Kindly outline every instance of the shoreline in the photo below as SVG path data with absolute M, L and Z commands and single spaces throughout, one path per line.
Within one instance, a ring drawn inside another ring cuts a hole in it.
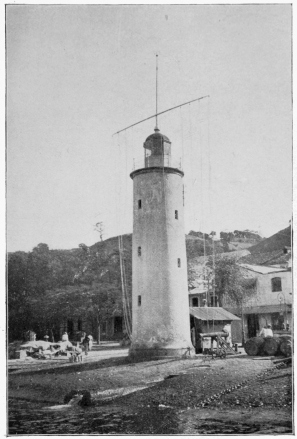
M 207 434 L 216 434 L 222 427 L 225 432 L 252 434 L 253 432 L 288 433 L 292 430 L 292 367 L 276 368 L 271 359 L 259 358 L 255 361 L 250 357 L 244 356 L 233 358 L 217 359 L 207 364 L 203 363 L 202 358 L 188 359 L 175 359 L 132 363 L 124 356 L 100 360 L 94 355 L 93 360 L 78 365 L 69 363 L 70 367 L 59 367 L 40 370 L 10 373 L 8 398 L 17 413 L 18 407 L 31 407 L 34 413 L 53 405 L 65 412 L 76 422 L 77 410 L 88 419 L 88 413 L 100 418 L 105 413 L 115 412 L 127 425 L 127 434 L 176 434 L 180 431 L 184 434 L 197 434 L 201 431 Z M 70 404 L 65 406 L 64 397 L 72 390 L 85 390 L 90 391 L 92 406 L 82 407 Z M 81 435 L 91 431 L 86 419 Z M 110 433 L 108 425 L 102 432 Z M 41 431 L 46 419 L 41 421 Z

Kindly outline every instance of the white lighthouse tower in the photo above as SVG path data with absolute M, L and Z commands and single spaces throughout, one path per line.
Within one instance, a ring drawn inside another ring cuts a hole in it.
M 187 273 L 187 265 L 185 241 L 184 220 L 183 173 L 178 167 L 171 167 L 171 141 L 156 128 L 154 133 L 147 138 L 144 144 L 144 163 L 142 168 L 133 171 L 130 175 L 133 180 L 134 189 L 133 204 L 133 250 L 132 265 L 133 269 L 132 280 L 132 341 L 130 351 L 130 357 L 149 357 L 180 356 L 187 351 L 194 352 L 190 336 Z

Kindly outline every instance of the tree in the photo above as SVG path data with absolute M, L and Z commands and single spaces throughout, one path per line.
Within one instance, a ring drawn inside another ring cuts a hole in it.
M 219 306 L 233 308 L 235 308 L 238 315 L 241 315 L 243 321 L 244 308 L 251 298 L 256 298 L 256 279 L 248 271 L 243 269 L 238 263 L 236 258 L 231 254 L 227 257 L 225 256 L 215 255 L 215 257 L 209 259 L 208 264 L 212 271 L 214 276 L 215 291 L 218 297 Z M 244 331 L 243 334 L 243 344 L 244 342 Z
M 231 232 L 220 232 L 220 239 L 225 241 L 228 242 L 232 241 L 234 238 L 234 234 Z
M 231 306 L 240 309 L 243 305 L 249 301 L 251 297 L 255 295 L 256 279 L 252 276 L 238 264 L 236 257 L 231 254 L 227 257 L 216 254 L 214 258 L 210 257 L 207 265 L 210 267 L 214 275 L 215 287 L 217 293 L 219 297 L 219 302 L 220 306 Z
M 62 323 L 67 319 L 83 319 L 92 322 L 94 334 L 98 332 L 99 324 L 113 316 L 114 311 L 122 313 L 122 294 L 120 264 L 120 258 L 118 246 L 118 238 L 100 242 L 90 247 L 80 243 L 79 248 L 70 250 L 49 250 L 47 244 L 40 243 L 29 253 L 21 252 L 11 253 L 8 258 L 8 298 L 9 338 L 13 340 L 22 337 L 22 332 L 31 329 L 38 333 L 38 337 L 43 337 L 47 330 L 53 330 L 57 335 Z M 123 251 L 127 281 L 127 290 L 131 302 L 132 290 L 132 264 L 131 255 L 132 241 L 130 235 L 123 236 L 124 247 Z
M 7 273 L 7 294 L 8 314 L 9 318 L 8 325 L 8 334 L 9 340 L 22 339 L 23 333 L 25 330 L 29 329 L 29 323 L 31 318 L 31 314 L 29 298 L 30 293 L 27 282 L 27 269 L 28 255 L 23 252 L 17 252 L 8 256 Z
M 28 255 L 27 278 L 27 284 L 30 291 L 30 295 L 41 295 L 48 289 L 52 286 L 52 279 L 50 267 L 50 253 L 48 245 L 43 243 L 39 243 Z
M 101 222 L 97 222 L 94 227 L 94 230 L 98 232 L 100 237 L 101 243 L 103 240 L 103 236 L 104 226 L 102 220 Z

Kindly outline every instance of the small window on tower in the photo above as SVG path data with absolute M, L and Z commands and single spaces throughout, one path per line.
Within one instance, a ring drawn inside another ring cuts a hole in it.
M 181 260 L 179 257 L 177 260 L 178 267 L 181 267 Z
M 141 306 L 141 295 L 139 295 L 138 298 L 138 306 Z
M 175 210 L 175 219 L 178 219 L 178 210 Z
M 138 256 L 141 256 L 141 247 L 138 247 Z
M 138 201 L 138 209 L 141 209 L 142 207 L 142 203 L 141 199 L 139 200 Z

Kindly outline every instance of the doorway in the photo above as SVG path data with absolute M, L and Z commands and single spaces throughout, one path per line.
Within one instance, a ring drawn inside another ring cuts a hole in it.
M 114 317 L 114 334 L 115 334 L 123 332 L 122 317 Z
M 248 334 L 248 338 L 256 337 L 257 333 L 257 332 L 259 329 L 259 322 L 258 315 L 256 314 L 248 314 L 247 316 Z
M 73 320 L 67 320 L 67 331 L 69 335 L 69 333 L 71 334 L 73 333 L 74 325 Z

